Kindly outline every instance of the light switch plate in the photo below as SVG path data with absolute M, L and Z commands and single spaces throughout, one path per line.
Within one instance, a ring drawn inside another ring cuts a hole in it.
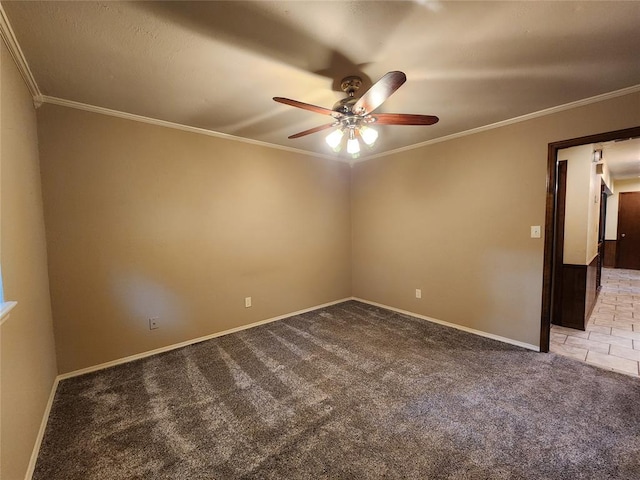
M 531 238 L 541 238 L 541 226 L 531 226 Z

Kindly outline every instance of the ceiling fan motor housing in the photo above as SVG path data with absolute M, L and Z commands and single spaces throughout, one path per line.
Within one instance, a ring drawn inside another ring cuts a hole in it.
M 352 114 L 352 107 L 358 100 L 355 96 L 355 94 L 362 85 L 362 81 L 360 77 L 356 76 L 349 76 L 342 79 L 341 84 L 341 89 L 349 96 L 335 103 L 332 109 L 337 112 L 347 115 Z
M 357 76 L 348 76 L 343 78 L 341 82 L 341 89 L 345 92 L 351 97 L 353 97 L 355 93 L 362 85 L 362 79 Z
M 353 114 L 352 109 L 353 105 L 357 102 L 358 99 L 353 97 L 349 97 L 342 99 L 335 103 L 332 109 L 337 112 L 347 115 Z

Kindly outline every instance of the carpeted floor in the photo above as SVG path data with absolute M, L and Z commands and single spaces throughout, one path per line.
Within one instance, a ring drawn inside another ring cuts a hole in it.
M 540 354 L 364 304 L 351 301 L 116 367 L 60 382 L 34 476 L 36 480 L 109 479 L 363 479 L 382 478 L 433 479 L 640 479 L 640 380 L 552 354 Z

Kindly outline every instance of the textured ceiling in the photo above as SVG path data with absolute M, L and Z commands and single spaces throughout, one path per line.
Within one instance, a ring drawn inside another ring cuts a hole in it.
M 380 139 L 369 155 L 379 154 L 557 106 L 640 84 L 640 2 L 349 2 L 345 1 L 321 2 L 9 2 L 1 2 L 40 91 L 44 95 L 196 127 L 269 143 L 333 156 L 320 133 L 289 141 L 286 136 L 328 122 L 328 117 L 272 102 L 272 96 L 282 96 L 330 108 L 343 95 L 338 82 L 346 75 L 361 75 L 367 88 L 389 70 L 401 70 L 407 74 L 408 82 L 383 104 L 379 112 L 431 114 L 441 117 L 435 126 L 379 126 Z
M 627 179 L 640 177 L 640 138 L 608 142 L 594 145 L 597 148 L 602 148 L 602 158 L 609 168 L 611 176 L 615 179 Z

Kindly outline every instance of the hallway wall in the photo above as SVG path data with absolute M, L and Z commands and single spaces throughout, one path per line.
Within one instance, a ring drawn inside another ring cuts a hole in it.
M 633 192 L 640 191 L 640 178 L 630 178 L 615 181 L 614 186 L 614 193 L 608 198 L 607 205 L 606 232 L 606 240 L 617 240 L 617 225 L 618 217 L 619 193 L 626 192 Z

